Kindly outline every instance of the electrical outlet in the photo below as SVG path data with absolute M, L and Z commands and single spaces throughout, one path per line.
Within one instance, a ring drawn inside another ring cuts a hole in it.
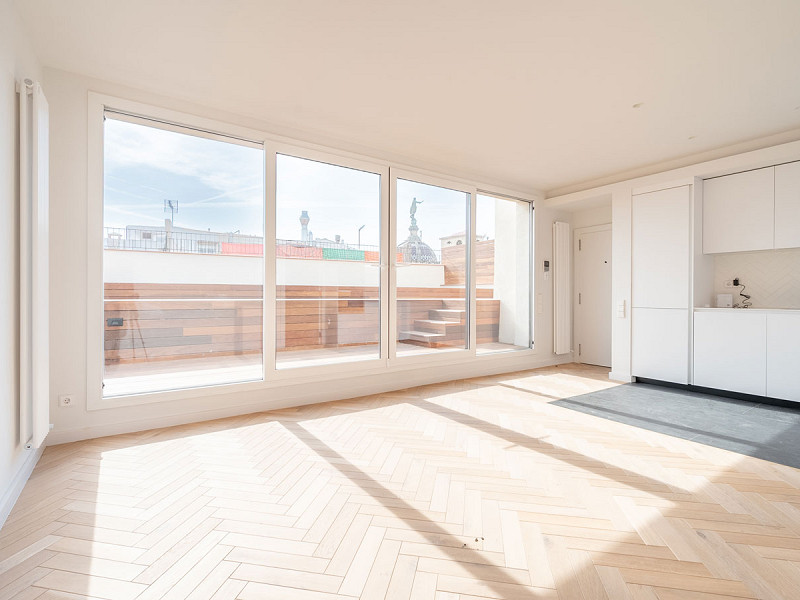
M 60 395 L 59 398 L 59 406 L 62 407 L 71 407 L 73 404 L 73 396 L 71 395 Z
M 727 288 L 732 288 L 734 287 L 733 280 L 726 280 L 724 283 L 724 287 Z

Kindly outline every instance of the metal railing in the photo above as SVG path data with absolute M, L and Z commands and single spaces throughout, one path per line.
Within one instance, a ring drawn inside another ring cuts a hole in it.
M 236 233 L 169 231 L 162 228 L 122 228 L 104 227 L 104 249 L 239 256 L 263 256 L 263 238 L 256 236 L 246 236 Z M 276 253 L 278 257 L 284 258 L 288 257 L 324 260 L 349 260 L 371 262 L 379 262 L 380 246 L 361 244 L 352 244 L 323 240 L 306 241 L 283 239 L 276 239 Z M 398 262 L 417 264 L 441 264 L 441 250 L 433 250 L 433 256 L 418 256 L 407 251 L 407 248 L 399 248 L 397 254 Z
M 256 236 L 246 236 L 236 233 L 169 231 L 162 228 L 117 228 L 105 227 L 104 232 L 104 248 L 111 249 L 149 251 L 180 253 L 246 255 L 255 256 L 261 255 L 263 251 L 263 239 Z

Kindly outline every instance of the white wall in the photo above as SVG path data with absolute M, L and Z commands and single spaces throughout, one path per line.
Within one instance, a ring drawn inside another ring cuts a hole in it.
M 529 306 L 530 290 L 528 284 L 530 269 L 530 255 L 526 242 L 530 238 L 529 216 L 530 206 L 526 203 L 499 199 L 495 199 L 495 231 L 499 232 L 494 243 L 494 297 L 500 301 L 500 308 L 498 341 L 523 347 L 528 345 L 529 325 Z
M 332 373 L 328 379 L 312 383 L 302 374 L 258 390 L 226 391 L 224 397 L 213 395 L 183 397 L 147 405 L 146 412 L 137 406 L 121 406 L 99 410 L 86 410 L 87 294 L 87 103 L 90 90 L 238 125 L 269 131 L 269 125 L 246 118 L 60 71 L 47 69 L 45 75 L 51 112 L 51 220 L 52 226 L 51 290 L 54 300 L 51 304 L 51 416 L 54 426 L 49 443 L 54 443 L 125 431 L 132 431 L 272 408 L 355 396 L 454 378 L 515 370 L 568 361 L 568 357 L 553 357 L 552 352 L 552 286 L 541 281 L 541 268 L 537 269 L 536 292 L 542 294 L 542 312 L 537 315 L 536 348 L 533 353 L 491 355 L 459 364 L 401 367 L 377 372 L 363 370 Z M 551 258 L 551 233 L 552 213 L 546 209 L 537 213 L 536 255 Z M 57 396 L 66 393 L 75 394 L 75 404 L 69 408 L 57 407 Z
M 124 283 L 190 283 L 262 285 L 264 274 L 261 258 L 256 257 L 117 250 L 106 250 L 103 254 L 104 281 Z M 340 260 L 318 260 L 294 258 L 277 258 L 277 281 L 279 285 L 305 285 L 378 286 L 380 272 L 377 263 Z M 402 265 L 397 272 L 397 286 L 436 287 L 444 285 L 444 265 L 418 265 Z
M 356 261 L 330 260 L 314 260 L 291 258 L 278 259 L 276 277 L 280 285 L 329 285 L 378 287 L 380 272 L 379 264 Z M 444 265 L 404 264 L 397 268 L 397 287 L 438 287 L 444 285 Z
M 729 293 L 734 295 L 734 304 L 743 300 L 739 295 L 740 288 L 724 288 L 724 281 L 738 278 L 746 287 L 744 293 L 752 296 L 751 300 L 753 308 L 787 308 L 800 309 L 800 248 L 751 252 L 726 253 L 714 256 L 714 283 L 713 294 Z M 715 297 L 704 299 L 703 304 L 715 305 Z
M 612 206 L 610 201 L 600 206 L 577 210 L 573 213 L 572 220 L 573 228 L 576 229 L 612 223 Z
M 103 255 L 103 272 L 104 282 L 123 283 L 143 283 L 162 284 L 171 283 L 200 284 L 228 284 L 261 285 L 264 277 L 263 260 L 257 257 L 211 255 L 180 253 L 167 253 L 146 251 L 104 250 Z
M 37 60 L 25 36 L 25 30 L 10 0 L 0 0 L 0 525 L 16 491 L 15 480 L 29 465 L 30 453 L 24 449 L 19 433 L 19 321 L 18 186 L 18 101 L 14 82 L 27 77 L 39 79 L 40 75 Z

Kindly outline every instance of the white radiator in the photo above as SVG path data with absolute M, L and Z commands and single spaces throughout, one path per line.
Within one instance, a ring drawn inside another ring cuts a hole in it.
M 33 448 L 39 448 L 50 430 L 49 415 L 49 141 L 49 115 L 47 102 L 38 83 L 27 79 L 19 84 L 20 120 L 19 145 L 20 163 L 20 439 Z
M 553 222 L 553 305 L 554 309 L 553 320 L 554 342 L 554 353 L 558 355 L 570 353 L 571 349 L 571 324 L 572 320 L 571 311 L 571 247 L 570 224 L 562 222 Z

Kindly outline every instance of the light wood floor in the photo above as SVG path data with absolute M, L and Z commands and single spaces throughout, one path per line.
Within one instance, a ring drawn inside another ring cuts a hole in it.
M 172 598 L 331 600 L 338 598 L 463 600 L 535 598 L 635 600 L 721 600 L 725 598 L 800 598 L 800 471 L 552 406 L 552 399 L 573 396 L 610 386 L 606 370 L 571 366 L 433 385 L 352 400 L 48 447 L 0 535 L 0 599 L 103 598 L 113 600 Z

